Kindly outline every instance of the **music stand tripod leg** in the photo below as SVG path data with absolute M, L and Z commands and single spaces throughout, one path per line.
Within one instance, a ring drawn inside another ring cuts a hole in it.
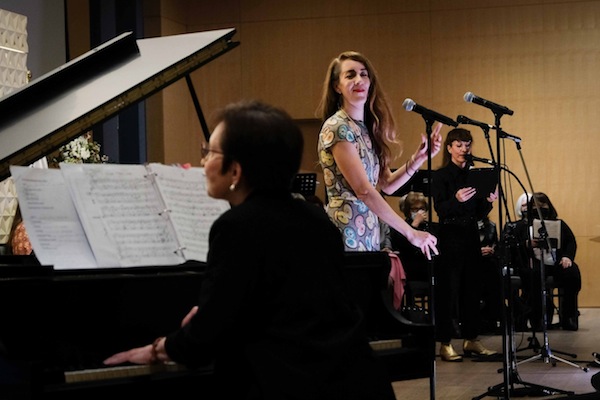
M 551 361 L 553 366 L 555 366 L 557 361 L 559 361 L 582 370 L 583 372 L 588 372 L 588 367 L 583 367 L 571 361 L 555 356 L 550 348 L 547 329 L 548 324 L 548 320 L 546 312 L 547 290 L 545 280 L 546 275 L 543 257 L 540 257 L 540 269 L 541 299 L 542 321 L 542 331 L 544 342 L 539 354 L 533 356 L 517 363 L 517 364 L 521 364 L 539 359 L 543 359 L 546 363 Z M 571 354 L 559 351 L 555 352 L 575 358 L 577 354 Z M 540 231 L 540 239 L 543 239 L 545 234 L 541 228 Z
M 519 376 L 517 367 L 519 363 L 516 362 L 516 353 L 514 341 L 514 318 L 512 304 L 512 296 L 510 282 L 510 270 L 509 266 L 505 265 L 502 270 L 503 276 L 503 294 L 504 298 L 503 319 L 504 330 L 503 335 L 503 349 L 505 353 L 503 362 L 504 380 L 502 383 L 489 387 L 486 392 L 476 397 L 471 400 L 480 400 L 485 397 L 490 396 L 506 399 L 510 399 L 510 396 L 542 396 L 558 394 L 572 395 L 575 392 L 536 384 L 524 381 Z M 541 353 L 521 362 L 527 362 L 544 357 L 550 357 L 549 353 L 544 352 L 547 348 L 543 348 Z M 514 385 L 520 385 L 523 387 L 517 387 Z
M 554 359 L 562 362 L 572 366 L 580 369 L 584 371 L 584 372 L 588 372 L 590 370 L 586 367 L 583 367 L 573 362 L 551 354 L 549 357 L 550 359 Z

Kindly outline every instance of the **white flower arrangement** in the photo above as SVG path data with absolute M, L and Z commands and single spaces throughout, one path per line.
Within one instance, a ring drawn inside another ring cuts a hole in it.
M 58 155 L 51 160 L 57 164 L 61 162 L 70 163 L 106 163 L 108 160 L 108 156 L 100 154 L 100 144 L 93 140 L 92 135 L 89 132 L 75 139 L 63 146 L 58 151 Z

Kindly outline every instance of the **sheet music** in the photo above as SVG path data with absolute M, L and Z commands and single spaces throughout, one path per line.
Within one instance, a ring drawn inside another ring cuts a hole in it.
M 180 242 L 185 259 L 190 260 L 206 261 L 208 250 L 208 235 L 213 221 L 230 207 L 227 201 L 214 199 L 208 196 L 206 188 L 206 182 L 203 168 L 194 168 L 186 169 L 155 163 L 150 163 L 148 169 L 155 174 L 156 183 L 161 194 Z
M 544 220 L 544 223 L 548 237 L 548 238 L 552 239 L 556 239 L 557 243 L 556 249 L 561 249 L 561 220 Z M 533 228 L 533 232 L 532 237 L 535 238 L 539 238 L 540 236 L 539 232 L 541 228 L 541 220 L 537 219 L 533 219 L 533 223 L 532 224 Z
M 86 164 L 62 164 L 60 169 L 36 169 L 24 167 L 11 167 L 18 181 L 17 192 L 32 245 L 40 261 L 59 269 L 75 268 L 151 266 L 180 264 L 187 260 L 207 261 L 208 237 L 213 221 L 230 207 L 227 202 L 210 198 L 207 194 L 203 167 L 187 169 L 155 163 L 148 165 Z
M 61 163 L 60 167 L 71 191 L 72 197 L 99 267 L 169 265 L 183 263 L 185 259 L 176 251 L 180 247 L 167 215 L 162 213 L 164 206 L 156 192 L 153 180 L 147 177 L 148 173 L 144 165 L 93 164 L 69 164 Z
M 63 177 L 61 171 L 57 169 L 44 169 L 19 166 L 11 166 L 10 171 L 16 186 L 19 204 L 29 238 L 36 256 L 42 265 L 52 265 L 57 269 L 82 268 L 93 268 L 97 266 L 95 259 L 87 240 L 82 226 Z
M 539 260 L 543 257 L 545 265 L 554 265 L 556 261 L 556 250 L 561 248 L 561 220 L 544 220 L 544 224 L 549 239 L 552 246 L 551 250 L 537 247 L 533 249 L 535 257 Z M 532 228 L 531 237 L 538 240 L 540 236 L 541 222 L 538 218 L 532 221 Z

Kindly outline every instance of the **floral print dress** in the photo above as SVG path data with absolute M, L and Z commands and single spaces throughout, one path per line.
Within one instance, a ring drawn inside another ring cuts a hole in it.
M 346 141 L 352 143 L 358 153 L 369 180 L 374 187 L 377 185 L 380 167 L 379 160 L 374 151 L 370 134 L 365 124 L 361 121 L 356 121 L 349 117 L 343 110 L 339 110 L 323 124 L 319 137 L 318 145 L 319 161 L 323 170 L 328 202 L 326 210 L 330 218 L 340 230 L 342 234 L 346 251 L 380 251 L 380 230 L 378 218 L 355 194 L 336 164 L 331 150 L 332 146 L 341 141 Z

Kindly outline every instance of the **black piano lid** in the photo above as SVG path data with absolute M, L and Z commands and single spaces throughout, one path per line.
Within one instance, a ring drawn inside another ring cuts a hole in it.
M 43 157 L 126 108 L 146 98 L 239 45 L 231 40 L 237 30 L 230 28 L 217 30 L 143 39 L 132 42 L 131 34 L 125 33 L 78 58 L 31 82 L 20 90 L 0 100 L 0 181 L 10 176 L 10 165 L 28 165 Z

